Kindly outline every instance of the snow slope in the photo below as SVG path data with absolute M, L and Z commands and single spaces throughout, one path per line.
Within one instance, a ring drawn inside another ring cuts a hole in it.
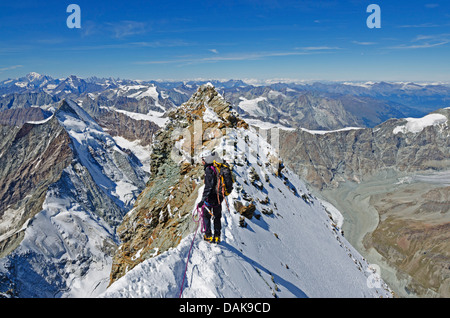
M 178 297 L 182 287 L 182 298 L 195 297 L 391 297 L 391 291 L 362 257 L 344 238 L 336 224 L 332 216 L 341 214 L 328 212 L 318 199 L 310 195 L 304 183 L 286 167 L 282 171 L 282 177 L 277 177 L 270 162 L 277 155 L 273 148 L 253 131 L 241 129 L 232 131 L 222 138 L 219 150 L 227 161 L 233 163 L 236 180 L 235 188 L 228 198 L 230 212 L 222 203 L 222 242 L 218 245 L 207 243 L 201 239 L 201 225 L 192 233 L 185 237 L 178 246 L 141 263 L 111 285 L 100 297 Z M 251 219 L 245 219 L 246 227 L 240 227 L 240 214 L 235 211 L 234 202 L 239 201 L 245 204 L 250 196 L 256 206 L 255 216 Z M 182 283 L 191 244 L 192 250 L 189 258 L 184 285 Z M 259 182 L 255 178 L 252 166 L 259 177 Z M 236 148 L 231 147 L 236 142 Z
M 112 262 L 111 253 L 117 241 L 115 237 L 114 228 L 86 204 L 80 203 L 80 198 L 87 197 L 86 188 L 90 185 L 77 176 L 80 172 L 74 172 L 74 167 L 65 168 L 62 179 L 51 187 L 48 192 L 41 211 L 35 217 L 26 229 L 24 240 L 12 255 L 17 267 L 17 278 L 20 288 L 20 297 L 92 297 L 105 290 L 109 281 L 109 273 Z M 80 165 L 76 164 L 75 169 L 82 169 Z M 104 202 L 113 206 L 113 202 Z

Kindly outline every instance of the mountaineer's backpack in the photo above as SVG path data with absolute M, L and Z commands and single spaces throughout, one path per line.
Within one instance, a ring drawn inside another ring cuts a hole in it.
M 224 163 L 220 163 L 214 160 L 213 163 L 215 168 L 217 172 L 217 193 L 223 195 L 224 197 L 229 195 L 232 192 L 233 188 L 234 179 L 230 167 L 227 163 L 223 162 Z

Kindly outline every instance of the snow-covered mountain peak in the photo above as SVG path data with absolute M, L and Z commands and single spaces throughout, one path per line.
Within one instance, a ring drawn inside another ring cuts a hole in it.
M 0 217 L 0 239 L 2 248 L 0 252 L 0 296 L 9 295 L 16 297 L 91 297 L 103 292 L 108 284 L 113 252 L 118 242 L 115 229 L 145 186 L 147 175 L 138 159 L 122 149 L 115 142 L 86 112 L 73 101 L 68 100 L 62 102 L 53 116 L 48 120 L 25 124 L 21 129 L 11 128 L 7 134 L 8 138 L 1 148 L 1 166 L 16 171 L 11 173 L 1 168 L 2 183 L 14 183 L 9 193 L 2 193 L 2 203 L 8 205 Z M 5 197 L 15 198 L 9 205 Z
M 224 119 L 231 110 L 219 112 L 223 100 L 211 86 L 205 84 L 176 112 L 169 114 L 171 120 L 164 131 L 157 136 L 153 152 L 152 175 L 144 190 L 118 230 L 122 243 L 114 259 L 111 285 L 101 297 L 178 297 L 181 291 L 183 297 L 391 297 L 390 290 L 361 256 L 346 240 L 338 227 L 340 216 L 325 207 L 330 205 L 315 198 L 300 179 L 282 164 L 275 148 L 261 134 L 245 125 L 229 124 L 225 134 L 212 136 L 203 134 L 206 129 L 225 125 L 219 121 L 204 121 L 205 107 L 210 107 L 219 119 Z M 222 243 L 214 245 L 201 240 L 201 223 L 196 223 L 197 204 L 201 198 L 203 186 L 203 169 L 190 155 L 191 147 L 185 143 L 196 139 L 192 135 L 202 136 L 200 147 L 218 151 L 232 166 L 235 179 L 235 189 L 222 204 Z M 183 126 L 185 134 L 172 135 L 170 129 Z M 179 149 L 189 150 L 187 154 Z
M 26 75 L 26 78 L 31 82 L 35 80 L 39 79 L 43 76 L 41 74 L 34 72 L 30 72 L 30 73 Z
M 197 91 L 193 94 L 189 100 L 181 106 L 187 111 L 193 111 L 202 107 L 206 106 L 214 100 L 217 103 L 229 105 L 229 103 L 218 93 L 213 84 L 209 83 L 205 84 L 198 87 Z

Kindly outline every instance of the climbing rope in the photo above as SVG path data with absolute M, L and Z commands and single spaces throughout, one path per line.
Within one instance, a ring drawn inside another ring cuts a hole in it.
M 203 220 L 203 215 L 205 207 L 207 211 L 212 217 L 214 217 L 213 213 L 211 211 L 204 203 L 201 208 L 201 209 L 197 206 L 196 210 L 194 212 L 192 217 L 194 222 L 197 223 L 197 224 L 194 236 L 192 240 L 191 244 L 186 261 L 186 265 L 185 267 L 184 274 L 182 282 L 180 289 L 179 298 L 181 298 L 182 293 L 186 275 L 187 271 L 187 268 L 190 257 L 191 252 L 200 223 L 202 224 L 201 233 L 205 233 L 206 229 Z M 224 194 L 224 187 L 222 187 L 222 194 L 225 199 L 228 211 L 229 213 L 229 208 L 227 199 L 225 195 Z M 219 198 L 219 194 L 218 197 L 218 201 L 220 202 Z M 217 173 L 215 169 L 213 170 Z
M 186 261 L 186 265 L 185 267 L 184 274 L 182 282 L 180 289 L 179 298 L 181 298 L 182 293 L 187 271 L 187 268 L 190 257 L 191 252 L 193 245 L 200 224 L 201 222 L 202 226 L 201 232 L 203 233 L 205 232 L 205 228 L 203 220 L 204 204 L 200 210 L 198 206 L 192 217 L 194 222 L 197 223 L 197 224 L 194 236 L 192 240 L 188 254 Z

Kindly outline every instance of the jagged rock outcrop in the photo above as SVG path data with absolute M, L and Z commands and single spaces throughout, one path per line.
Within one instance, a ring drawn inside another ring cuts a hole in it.
M 11 109 L 0 111 L 0 125 L 16 126 L 20 127 L 27 122 L 36 122 L 44 120 L 52 115 L 52 113 L 43 109 L 36 107 L 30 108 L 21 108 Z
M 152 122 L 147 120 L 137 120 L 119 112 L 112 110 L 110 111 L 104 112 L 96 118 L 99 125 L 107 131 L 112 137 L 120 136 L 130 141 L 139 140 L 142 146 L 146 146 L 152 143 L 153 134 L 161 127 Z
M 22 226 L 41 210 L 48 186 L 60 179 L 63 170 L 69 165 L 74 157 L 70 148 L 70 138 L 54 116 L 44 125 L 24 124 L 20 129 L 2 126 L 2 142 L 0 150 L 0 218 L 1 222 L 0 233 L 0 257 L 4 256 L 14 249 L 20 242 L 24 234 Z
M 51 105 L 56 103 L 60 100 L 58 98 L 44 92 L 34 93 L 36 92 L 25 92 L 21 93 L 6 94 L 0 97 L 0 111 L 9 109 L 24 108 L 28 108 L 32 106 L 42 106 Z
M 247 203 L 247 205 L 244 204 L 240 201 L 235 201 L 234 203 L 234 207 L 239 214 L 246 218 L 251 219 L 253 216 L 256 209 L 256 206 L 252 203 Z
M 159 254 L 179 244 L 180 240 L 193 230 L 194 225 L 191 218 L 191 213 L 201 187 L 203 183 L 201 179 L 203 168 L 196 157 L 205 149 L 212 149 L 218 139 L 211 139 L 210 133 L 217 134 L 224 133 L 226 128 L 248 127 L 246 123 L 237 117 L 230 105 L 217 92 L 212 85 L 202 85 L 189 100 L 178 108 L 168 112 L 169 121 L 165 127 L 157 132 L 152 146 L 151 163 L 150 171 L 151 175 L 146 188 L 139 196 L 133 208 L 126 216 L 118 229 L 118 233 L 122 243 L 115 255 L 111 273 L 111 284 L 145 259 Z

